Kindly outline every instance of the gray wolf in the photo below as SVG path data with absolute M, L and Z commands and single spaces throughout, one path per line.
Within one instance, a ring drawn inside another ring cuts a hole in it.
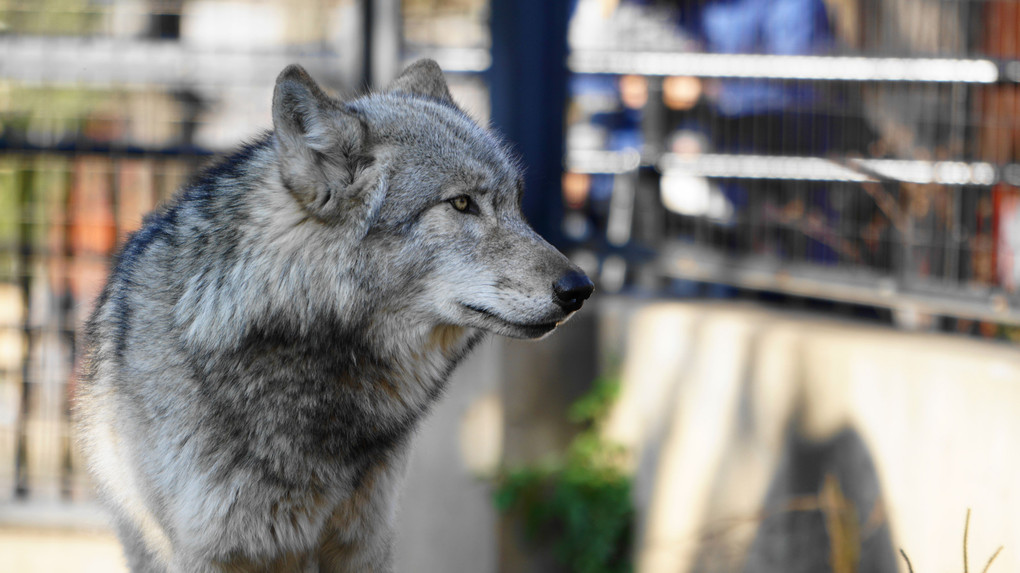
M 441 393 L 452 369 L 486 332 L 521 338 L 541 338 L 579 309 L 594 287 L 584 274 L 530 228 L 520 213 L 522 178 L 514 159 L 497 136 L 476 124 L 454 104 L 439 66 L 426 59 L 411 66 L 384 91 L 345 101 L 328 96 L 298 65 L 286 68 L 278 78 L 272 102 L 273 130 L 207 170 L 148 218 L 122 249 L 87 327 L 87 348 L 75 413 L 81 446 L 102 501 L 110 508 L 131 569 L 144 572 L 273 571 L 390 571 L 395 500 L 413 430 Z

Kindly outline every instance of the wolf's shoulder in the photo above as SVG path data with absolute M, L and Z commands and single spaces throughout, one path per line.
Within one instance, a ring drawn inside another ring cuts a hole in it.
M 167 201 L 145 216 L 139 229 L 129 235 L 114 261 L 112 276 L 119 277 L 129 274 L 132 268 L 155 245 L 173 246 L 175 239 L 185 239 L 177 235 L 188 232 L 200 220 L 214 220 L 233 210 L 234 195 L 244 195 L 235 191 L 248 180 L 260 174 L 261 166 L 255 164 L 257 159 L 271 144 L 272 132 L 265 132 L 255 139 L 243 144 L 233 151 L 200 170 Z

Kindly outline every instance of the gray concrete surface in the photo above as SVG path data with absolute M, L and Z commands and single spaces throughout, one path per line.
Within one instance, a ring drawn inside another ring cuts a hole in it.
M 501 419 L 486 404 L 498 403 L 499 380 L 498 365 L 501 349 L 499 342 L 487 341 L 455 371 L 445 395 L 423 424 L 415 439 L 399 513 L 396 546 L 396 570 L 409 573 L 496 572 L 498 556 L 496 541 L 497 515 L 491 502 L 489 486 L 485 480 L 474 472 L 485 471 L 483 467 L 469 468 L 468 460 L 494 461 L 499 459 Z M 494 433 L 488 438 L 473 443 L 471 438 Z
M 639 516 L 637 573 L 678 573 L 698 571 L 804 571 L 830 563 L 831 516 L 849 519 L 840 526 L 858 537 L 860 571 L 907 571 L 893 550 L 903 547 L 917 572 L 962 570 L 963 519 L 972 508 L 969 542 L 970 565 L 977 571 L 1001 544 L 1006 547 L 989 571 L 1020 571 L 1020 496 L 1015 493 L 1020 471 L 1015 452 L 1020 440 L 1020 353 L 1015 345 L 944 335 L 908 333 L 893 329 L 767 310 L 752 305 L 666 302 L 642 305 L 628 322 L 622 394 L 609 423 L 606 436 L 631 448 Z M 837 481 L 839 495 L 827 495 L 822 487 L 828 475 Z

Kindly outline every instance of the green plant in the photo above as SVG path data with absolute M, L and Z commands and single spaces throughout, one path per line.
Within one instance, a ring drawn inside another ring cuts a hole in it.
M 550 545 L 558 559 L 576 573 L 623 573 L 631 570 L 630 553 L 633 513 L 631 498 L 631 479 L 621 468 L 622 448 L 601 438 L 600 428 L 619 391 L 619 381 L 603 378 L 596 381 L 591 391 L 572 405 L 568 414 L 570 420 L 584 426 L 561 459 L 541 464 L 505 470 L 496 478 L 495 503 L 500 512 L 516 514 L 522 520 L 526 535 L 532 543 Z

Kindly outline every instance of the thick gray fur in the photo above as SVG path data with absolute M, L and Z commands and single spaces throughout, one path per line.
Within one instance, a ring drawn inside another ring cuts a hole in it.
M 529 228 L 520 213 L 521 173 L 501 142 L 455 107 L 437 64 L 426 60 L 410 67 L 387 91 L 344 102 L 327 96 L 299 66 L 290 66 L 279 75 L 273 101 L 274 129 L 209 169 L 151 216 L 125 244 L 87 327 L 86 361 L 74 412 L 82 448 L 101 499 L 111 510 L 133 572 L 285 571 L 391 571 L 391 530 L 411 432 L 442 391 L 450 371 L 486 331 L 524 339 L 544 336 L 571 314 L 554 301 L 553 282 L 577 268 Z

